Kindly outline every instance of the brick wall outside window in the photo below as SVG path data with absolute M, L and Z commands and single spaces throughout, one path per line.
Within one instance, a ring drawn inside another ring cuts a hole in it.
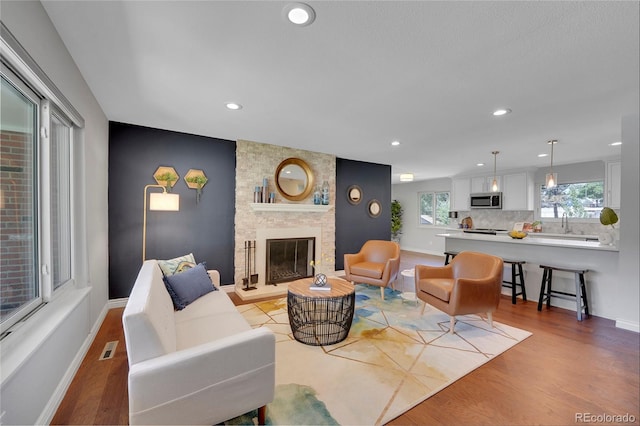
M 34 271 L 34 188 L 33 152 L 32 135 L 7 131 L 2 131 L 0 135 L 0 180 L 1 184 L 0 203 L 0 284 L 1 304 L 0 309 L 2 317 L 11 309 L 21 305 L 36 297 L 36 291 Z

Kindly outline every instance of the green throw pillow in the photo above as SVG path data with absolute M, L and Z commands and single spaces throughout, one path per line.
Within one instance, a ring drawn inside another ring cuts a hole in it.
M 165 276 L 170 276 L 176 273 L 181 272 L 187 269 L 194 267 L 196 264 L 194 256 L 191 252 L 190 254 L 167 260 L 158 260 L 158 264 L 162 271 Z

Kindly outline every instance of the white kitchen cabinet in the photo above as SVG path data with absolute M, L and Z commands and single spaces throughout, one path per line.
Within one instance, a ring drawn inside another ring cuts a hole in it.
M 520 173 L 506 174 L 502 178 L 503 184 L 502 188 L 503 196 L 503 210 L 533 210 L 533 176 L 525 172 Z
M 605 205 L 616 210 L 620 208 L 621 188 L 621 161 L 613 161 L 607 163 L 606 187 L 607 191 Z
M 492 187 L 494 176 L 490 175 L 491 176 L 479 176 L 471 178 L 471 193 L 475 193 L 492 192 Z M 502 191 L 501 176 L 497 175 L 496 178 L 498 186 L 498 191 Z
M 471 182 L 470 178 L 456 178 L 452 180 L 452 191 L 450 211 L 465 211 L 469 210 L 469 199 L 471 186 Z

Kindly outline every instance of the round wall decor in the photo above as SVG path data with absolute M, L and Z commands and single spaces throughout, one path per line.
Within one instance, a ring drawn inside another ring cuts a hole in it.
M 382 208 L 378 200 L 374 199 L 373 199 L 369 201 L 367 210 L 368 210 L 369 215 L 372 217 L 378 217 L 381 213 Z
M 359 204 L 362 200 L 362 192 L 361 188 L 357 185 L 351 185 L 347 190 L 347 196 L 348 200 L 351 204 L 355 205 Z

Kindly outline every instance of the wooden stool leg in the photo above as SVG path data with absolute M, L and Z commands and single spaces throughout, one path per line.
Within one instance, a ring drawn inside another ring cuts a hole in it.
M 550 308 L 551 306 L 552 283 L 552 278 L 553 270 L 549 269 L 547 276 L 548 277 L 547 292 L 547 303 L 546 301 L 547 308 Z
M 527 301 L 526 290 L 524 279 L 523 269 L 522 264 L 518 264 L 518 268 L 520 277 L 520 283 L 523 301 Z
M 516 305 L 516 291 L 517 293 L 516 284 L 516 264 L 511 264 L 511 278 L 512 298 L 512 304 Z
M 575 281 L 575 293 L 577 310 L 577 319 L 578 321 L 582 321 L 582 299 L 581 295 L 582 293 L 581 289 L 579 276 L 580 274 L 576 272 L 574 281 Z
M 581 292 L 584 303 L 585 315 L 590 316 L 588 301 L 587 296 L 586 285 L 584 275 L 585 274 L 581 273 L 579 275 L 581 287 Z
M 545 268 L 543 270 L 543 275 L 541 285 L 539 298 L 537 310 L 541 311 L 545 293 L 545 288 L 547 284 L 547 277 L 549 269 Z

